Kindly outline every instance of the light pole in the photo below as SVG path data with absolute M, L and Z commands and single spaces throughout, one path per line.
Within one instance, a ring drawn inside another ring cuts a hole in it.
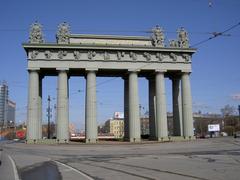
M 50 139 L 50 125 L 51 111 L 50 105 L 51 99 L 49 95 L 48 97 L 48 106 L 47 110 L 48 124 L 48 132 L 47 130 L 48 134 L 48 139 Z
M 238 127 L 239 125 L 240 127 L 240 105 L 238 105 L 239 117 Z
M 0 142 L 2 139 L 2 125 L 1 123 L 0 130 Z

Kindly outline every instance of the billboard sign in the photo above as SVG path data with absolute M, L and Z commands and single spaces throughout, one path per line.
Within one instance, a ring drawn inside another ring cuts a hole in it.
M 208 126 L 208 130 L 209 132 L 213 132 L 220 131 L 220 125 L 218 124 L 209 124 Z
M 124 117 L 124 113 L 122 112 L 114 112 L 114 118 L 119 119 L 123 119 Z

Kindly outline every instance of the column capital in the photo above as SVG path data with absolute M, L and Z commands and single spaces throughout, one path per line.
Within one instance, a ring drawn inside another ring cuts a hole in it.
M 134 72 L 137 73 L 141 71 L 138 69 L 132 68 L 134 69 L 128 69 L 128 73 Z
M 167 70 L 163 69 L 156 69 L 155 72 L 158 73 L 162 73 L 163 74 L 167 72 Z
M 190 70 L 181 70 L 182 74 L 191 74 L 192 71 Z
M 65 71 L 69 71 L 69 68 L 56 68 L 56 70 L 60 72 Z
M 28 68 L 28 70 L 27 68 L 28 72 L 33 72 L 31 71 L 39 72 L 40 70 L 40 68 Z
M 90 71 L 94 71 L 94 72 L 98 71 L 98 68 L 85 68 L 85 71 L 89 72 Z

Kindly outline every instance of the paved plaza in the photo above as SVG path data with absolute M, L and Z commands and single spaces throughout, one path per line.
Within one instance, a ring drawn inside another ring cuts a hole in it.
M 1 152 L 0 180 L 17 179 L 27 180 L 32 179 L 36 180 L 41 179 L 47 180 L 64 179 L 72 180 L 79 179 L 116 179 L 157 179 L 166 180 L 179 179 L 186 180 L 190 179 L 205 180 L 235 180 L 239 179 L 240 173 L 240 139 L 235 139 L 231 137 L 223 138 L 203 139 L 185 142 L 170 142 L 166 143 L 148 142 L 143 142 L 138 144 L 134 144 L 127 142 L 100 142 L 97 144 L 84 144 L 74 143 L 62 145 L 42 145 L 26 144 L 18 142 L 1 142 L 2 151 Z

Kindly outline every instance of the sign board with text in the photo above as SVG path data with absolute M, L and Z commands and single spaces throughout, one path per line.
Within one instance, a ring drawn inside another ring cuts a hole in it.
M 209 124 L 208 126 L 208 130 L 209 132 L 213 132 L 220 131 L 220 125 L 218 124 Z

